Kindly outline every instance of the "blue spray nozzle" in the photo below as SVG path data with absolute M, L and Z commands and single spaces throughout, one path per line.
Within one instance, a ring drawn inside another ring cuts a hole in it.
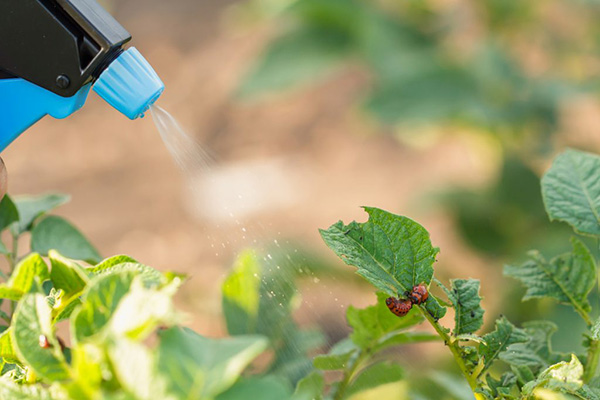
M 132 120 L 142 116 L 148 109 L 160 96 L 164 90 L 164 84 L 150 65 L 137 49 L 130 48 L 118 56 L 102 73 L 93 87 L 94 91 L 112 106 Z

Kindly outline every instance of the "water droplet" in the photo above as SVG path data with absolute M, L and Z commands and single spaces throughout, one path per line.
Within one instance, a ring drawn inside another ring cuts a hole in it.
M 313 280 L 314 283 L 319 283 L 320 281 L 321 280 L 317 277 L 314 277 Z

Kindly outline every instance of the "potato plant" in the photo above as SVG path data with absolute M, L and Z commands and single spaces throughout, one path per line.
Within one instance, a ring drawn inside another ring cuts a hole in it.
M 326 244 L 374 288 L 376 303 L 361 310 L 349 305 L 346 314 L 352 333 L 323 354 L 312 357 L 324 345 L 323 335 L 316 329 L 298 326 L 292 315 L 299 303 L 295 280 L 307 272 L 298 267 L 284 273 L 251 251 L 244 251 L 222 285 L 222 303 L 225 322 L 231 338 L 209 339 L 183 326 L 186 317 L 174 307 L 173 297 L 186 277 L 172 272 L 160 272 L 123 254 L 104 259 L 82 234 L 63 218 L 46 214 L 69 199 L 62 195 L 4 198 L 0 204 L 0 227 L 9 245 L 0 246 L 10 268 L 0 287 L 2 306 L 0 314 L 0 399 L 95 399 L 316 400 L 367 399 L 383 387 L 401 383 L 404 390 L 392 396 L 399 399 L 426 399 L 415 387 L 397 358 L 389 357 L 392 347 L 424 342 L 449 350 L 469 392 L 452 377 L 437 375 L 451 393 L 432 398 L 521 399 L 600 399 L 600 381 L 597 370 L 600 353 L 600 321 L 588 297 L 597 284 L 597 261 L 586 243 L 600 235 L 600 157 L 569 149 L 558 157 L 542 180 L 542 196 L 550 219 L 568 223 L 574 229 L 570 252 L 548 259 L 538 252 L 531 252 L 529 262 L 504 266 L 504 274 L 521 282 L 526 290 L 523 299 L 547 298 L 572 307 L 589 328 L 582 338 L 572 337 L 573 345 L 583 338 L 586 351 L 556 352 L 551 347 L 551 336 L 559 327 L 547 320 L 527 321 L 520 328 L 501 315 L 488 332 L 481 332 L 485 314 L 481 306 L 480 283 L 477 279 L 454 279 L 445 284 L 435 277 L 434 266 L 439 249 L 434 247 L 425 228 L 412 219 L 367 206 L 368 222 L 337 223 L 320 232 Z M 389 311 L 387 298 L 407 299 L 415 286 L 425 284 L 428 297 L 413 296 L 409 313 L 400 317 Z M 19 255 L 19 240 L 29 234 L 31 252 Z M 452 327 L 441 322 L 449 308 L 455 312 Z M 426 321 L 432 330 L 414 329 Z
M 245 335 L 222 339 L 207 338 L 183 326 L 186 317 L 174 307 L 173 297 L 184 280 L 182 275 L 160 272 L 125 255 L 119 255 L 102 260 L 97 251 L 76 228 L 62 218 L 45 214 L 69 198 L 62 195 L 45 195 L 37 197 L 4 198 L 0 204 L 0 228 L 11 241 L 10 246 L 0 245 L 0 250 L 7 258 L 10 270 L 0 287 L 0 296 L 2 300 L 0 346 L 0 398 L 31 400 L 70 399 L 198 399 L 227 400 L 244 399 L 247 393 L 269 392 L 277 398 L 286 387 L 278 381 L 268 377 L 248 378 L 239 377 L 248 365 L 267 348 L 268 339 L 260 335 Z M 31 252 L 25 255 L 18 254 L 19 240 L 26 234 L 31 234 Z
M 582 235 L 598 238 L 600 234 L 600 157 L 570 149 L 557 158 L 542 180 L 542 192 L 549 219 L 568 223 L 577 235 L 571 239 L 572 251 L 548 260 L 537 251 L 529 252 L 530 260 L 520 265 L 506 265 L 504 274 L 518 280 L 527 288 L 522 301 L 537 298 L 548 298 L 573 307 L 589 328 L 583 339 L 587 352 L 583 354 L 554 352 L 550 344 L 551 336 L 558 327 L 549 321 L 529 321 L 519 328 L 502 316 L 496 320 L 494 330 L 480 334 L 484 315 L 479 294 L 480 282 L 475 279 L 453 279 L 447 285 L 435 278 L 433 266 L 439 250 L 432 245 L 427 231 L 414 220 L 378 209 L 365 207 L 370 219 L 364 223 L 351 222 L 348 226 L 341 221 L 320 232 L 326 244 L 346 263 L 357 268 L 357 272 L 378 290 L 378 304 L 366 310 L 348 309 L 348 320 L 354 331 L 349 340 L 339 343 L 328 354 L 315 359 L 315 367 L 324 370 L 343 370 L 342 380 L 332 384 L 327 392 L 332 399 L 349 398 L 361 384 L 378 380 L 383 383 L 399 379 L 402 375 L 400 367 L 373 361 L 372 355 L 388 346 L 411 342 L 411 335 L 419 334 L 406 330 L 426 320 L 432 326 L 438 339 L 448 348 L 476 399 L 600 399 L 600 380 L 596 377 L 600 347 L 600 321 L 595 317 L 588 297 L 597 283 L 597 261 L 582 239 Z M 439 289 L 439 295 L 430 294 L 425 303 L 413 306 L 408 315 L 399 318 L 388 312 L 385 303 L 387 297 L 406 298 L 414 286 L 422 283 Z M 454 326 L 448 328 L 439 322 L 449 308 L 454 309 Z M 432 340 L 422 333 L 418 340 Z M 573 349 L 580 338 L 573 337 Z

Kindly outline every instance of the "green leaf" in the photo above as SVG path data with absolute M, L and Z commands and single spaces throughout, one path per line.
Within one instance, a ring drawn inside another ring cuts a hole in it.
M 126 390 L 134 395 L 136 400 L 173 399 L 167 395 L 167 383 L 165 382 L 164 375 L 157 371 L 155 355 L 142 344 L 136 342 L 123 339 L 118 339 L 109 345 L 109 356 L 117 379 Z
M 0 299 L 7 299 L 15 301 L 17 301 L 21 299 L 24 293 L 21 290 L 10 287 L 5 284 L 0 284 Z
M 420 332 L 395 332 L 387 335 L 382 338 L 374 349 L 376 351 L 380 351 L 386 348 L 391 346 L 436 341 L 442 341 L 441 337 L 439 335 L 425 332 Z
M 100 262 L 92 268 L 92 271 L 96 273 L 110 268 L 120 264 L 127 263 L 138 263 L 138 261 L 129 256 L 125 255 L 117 255 L 105 259 Z
M 65 387 L 69 394 L 70 398 L 92 398 L 100 392 L 103 379 L 103 369 L 106 370 L 106 348 L 91 344 L 82 345 L 80 344 L 71 348 L 73 382 Z
M 19 220 L 19 214 L 17 209 L 9 195 L 5 195 L 0 202 L 0 231 L 2 231 L 10 225 L 15 222 Z
M 298 382 L 292 400 L 323 400 L 322 392 L 323 393 L 325 384 L 323 375 L 316 371 L 314 371 L 308 375 Z
M 0 380 L 0 399 L 21 400 L 52 400 L 49 390 L 39 385 L 23 385 L 15 383 L 3 377 Z
M 110 319 L 110 332 L 118 336 L 124 336 L 130 339 L 142 341 L 159 326 L 165 327 L 173 325 L 182 319 L 175 309 L 173 302 L 173 297 L 179 285 L 177 281 L 173 282 L 161 289 L 148 289 L 144 287 L 142 279 L 139 276 L 134 279 L 128 292 L 122 297 Z
M 151 267 L 135 262 L 127 262 L 113 265 L 104 264 L 87 270 L 97 275 L 108 275 L 123 272 L 130 272 L 141 278 L 142 280 L 147 287 L 156 286 L 166 283 L 167 281 L 166 277 L 159 271 Z M 181 282 L 181 278 L 174 277 L 171 281 L 178 280 L 176 281 Z
M 332 72 L 348 54 L 348 47 L 347 38 L 331 30 L 297 29 L 282 36 L 270 44 L 264 54 L 245 79 L 238 92 L 240 96 L 247 97 L 270 91 L 278 91 L 295 87 L 301 84 L 314 82 Z
M 403 379 L 404 373 L 402 367 L 396 364 L 386 363 L 378 363 L 364 369 L 351 383 L 346 392 L 346 396 L 348 397 L 366 390 L 372 389 L 376 387 L 390 383 L 397 382 Z
M 491 390 L 494 398 L 500 393 L 510 392 L 512 386 L 516 384 L 517 378 L 513 373 L 509 372 L 505 372 L 500 378 L 499 380 L 495 379 L 489 374 L 485 375 L 486 382 Z
M 315 368 L 323 370 L 334 370 L 345 369 L 348 362 L 358 349 L 354 343 L 350 338 L 346 338 L 333 346 L 327 354 L 316 356 L 313 361 L 313 364 Z
M 446 308 L 441 305 L 439 301 L 435 296 L 430 293 L 427 300 L 424 304 L 426 311 L 436 320 L 442 319 L 446 313 Z
M 347 317 L 349 325 L 353 328 L 352 339 L 355 344 L 364 349 L 371 348 L 378 344 L 384 337 L 392 332 L 409 328 L 423 321 L 423 317 L 416 309 L 412 310 L 405 316 L 400 318 L 389 311 L 385 303 L 387 297 L 386 294 L 379 292 L 377 295 L 378 299 L 377 304 L 363 309 L 358 309 L 350 305 L 347 310 Z
M 71 318 L 71 329 L 76 340 L 80 342 L 96 334 L 103 334 L 103 330 L 110 320 L 122 299 L 128 293 L 135 276 L 134 272 L 120 272 L 98 276 L 92 279 L 81 297 L 82 305 Z
M 102 258 L 98 252 L 84 236 L 80 231 L 63 218 L 56 216 L 48 216 L 35 225 L 32 231 L 31 242 L 32 251 L 38 252 L 43 255 L 47 255 L 50 250 L 57 250 L 60 254 L 72 259 L 83 260 L 90 263 L 94 263 L 99 262 Z
M 346 226 L 341 221 L 333 225 L 327 230 L 321 230 L 321 235 L 326 244 L 347 264 L 358 268 L 357 273 L 365 278 L 378 289 L 392 296 L 396 296 L 410 290 L 416 285 L 422 283 L 429 285 L 433 275 L 433 264 L 439 250 L 431 245 L 429 234 L 421 225 L 408 218 L 392 214 L 376 208 L 364 207 L 369 216 L 369 221 L 365 223 L 353 222 Z
M 11 363 L 21 363 L 14 349 L 12 342 L 12 327 L 10 327 L 0 334 L 0 357 L 5 361 Z
M 504 269 L 505 275 L 518 279 L 528 288 L 522 300 L 544 297 L 551 297 L 563 304 L 571 304 L 585 319 L 591 308 L 587 296 L 596 283 L 596 269 L 595 260 L 585 245 L 579 239 L 571 238 L 573 251 L 556 257 L 548 263 L 538 252 L 530 252 L 531 260 L 520 266 L 506 265 Z
M 80 299 L 76 297 L 72 297 L 65 302 L 61 301 L 60 305 L 53 307 L 53 309 L 55 316 L 53 320 L 53 325 L 65 319 L 69 319 L 72 314 L 77 308 L 78 306 L 82 304 Z
M 167 377 L 169 391 L 180 399 L 210 399 L 227 390 L 233 385 L 247 365 L 256 357 L 266 349 L 268 343 L 262 336 L 238 336 L 233 338 L 216 340 L 203 337 L 188 329 L 175 327 L 160 332 L 160 343 L 158 349 L 158 370 L 163 372 Z
M 480 329 L 483 324 L 483 318 L 484 310 L 480 307 L 481 298 L 479 294 L 480 284 L 480 280 L 470 279 L 457 279 L 451 281 L 451 287 L 452 291 L 449 297 L 455 309 L 455 323 L 454 336 L 473 333 Z
M 479 353 L 484 359 L 484 369 L 488 369 L 496 358 L 512 344 L 529 341 L 529 337 L 525 331 L 516 327 L 508 321 L 505 317 L 502 317 L 496 321 L 496 328 L 493 332 L 486 334 L 483 338 L 485 342 L 479 345 Z
M 535 389 L 542 388 L 558 391 L 565 391 L 569 393 L 577 392 L 583 385 L 582 376 L 584 371 L 582 365 L 575 355 L 572 355 L 570 362 L 563 361 L 549 367 L 540 374 L 536 380 L 528 383 L 523 388 L 523 394 L 529 394 L 533 393 Z
M 54 250 L 50 250 L 48 255 L 51 263 L 51 268 L 50 277 L 55 289 L 62 289 L 64 293 L 64 297 L 67 298 L 80 293 L 85 287 L 89 279 L 88 275 L 83 267 L 71 260 L 67 259 Z
M 292 394 L 289 385 L 283 379 L 273 376 L 265 376 L 263 377 L 254 377 L 243 379 L 234 384 L 231 388 L 217 396 L 214 400 L 238 400 L 249 399 L 272 400 L 289 400 Z
M 7 283 L 11 287 L 25 293 L 29 292 L 35 283 L 41 287 L 42 283 L 50 278 L 48 266 L 40 255 L 36 253 L 31 253 L 18 263 Z
M 569 149 L 557 157 L 542 179 L 542 192 L 545 206 L 551 220 L 567 221 L 577 233 L 600 236 L 600 182 L 598 178 L 600 174 L 600 157 L 589 153 Z
M 513 344 L 500 354 L 499 358 L 503 361 L 516 366 L 526 366 L 536 373 L 550 365 L 563 361 L 564 355 L 553 352 L 551 346 L 551 337 L 557 330 L 557 326 L 553 323 L 549 321 L 530 321 L 523 324 L 523 328 L 530 338 L 528 342 Z
M 53 209 L 70 201 L 70 196 L 62 194 L 45 194 L 47 195 L 31 196 L 19 196 L 14 198 L 14 202 L 18 211 L 19 217 L 19 222 L 13 225 L 13 233 L 20 234 L 31 229 L 33 222 L 39 217 L 45 213 Z
M 47 303 L 45 296 L 38 294 L 27 294 L 18 304 L 13 320 L 12 342 L 19 359 L 23 361 L 34 370 L 36 374 L 50 382 L 65 380 L 70 378 L 69 367 L 66 362 L 59 343 L 53 331 L 51 320 L 51 310 Z M 41 335 L 46 337 L 50 344 L 50 348 L 42 348 L 39 343 Z
M 259 313 L 261 281 L 262 272 L 255 253 L 251 251 L 244 251 L 237 259 L 236 264 L 222 286 L 222 305 L 228 331 L 232 335 L 246 334 L 256 332 Z
M 467 383 L 464 379 L 460 379 L 455 375 L 440 371 L 433 371 L 430 375 L 431 379 L 442 389 L 446 392 L 451 395 L 451 398 L 458 399 L 473 399 L 472 392 Z M 438 396 L 435 398 L 445 398 L 438 390 Z

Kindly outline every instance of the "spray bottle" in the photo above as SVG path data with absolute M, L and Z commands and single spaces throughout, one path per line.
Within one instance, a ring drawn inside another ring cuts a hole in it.
M 164 85 L 150 65 L 135 48 L 124 49 L 124 45 L 131 40 L 131 35 L 105 10 L 93 0 L 0 0 L 0 152 L 28 128 L 47 115 L 57 118 L 66 118 L 82 107 L 91 88 L 112 106 L 132 120 L 142 116 L 164 91 Z

